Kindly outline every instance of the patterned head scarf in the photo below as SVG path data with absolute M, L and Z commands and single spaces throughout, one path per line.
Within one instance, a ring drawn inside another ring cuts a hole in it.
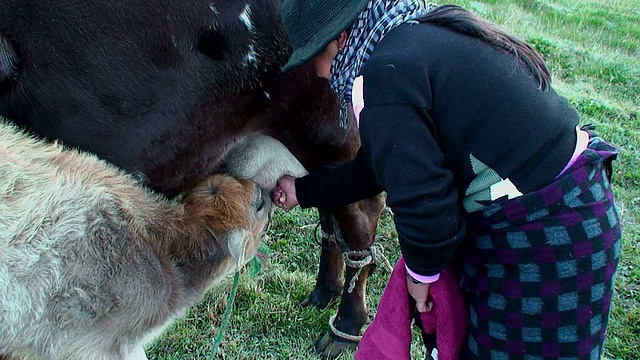
M 388 32 L 397 26 L 404 23 L 414 21 L 428 13 L 438 6 L 423 0 L 371 0 L 366 7 L 358 16 L 350 29 L 350 33 L 344 48 L 338 52 L 332 63 L 330 84 L 332 88 L 338 96 L 341 104 L 340 121 L 340 126 L 344 128 L 348 127 L 347 108 L 351 100 L 351 94 L 354 80 L 359 74 L 362 67 L 373 51 L 375 47 Z

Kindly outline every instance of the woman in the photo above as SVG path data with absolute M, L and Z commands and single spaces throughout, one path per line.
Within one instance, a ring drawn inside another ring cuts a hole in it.
M 471 313 L 468 359 L 566 358 L 599 359 L 602 350 L 620 247 L 621 230 L 610 184 L 611 164 L 618 152 L 601 138 L 578 127 L 579 116 L 564 98 L 553 92 L 545 63 L 532 47 L 456 5 L 438 6 L 415 0 L 284 0 L 281 6 L 282 20 L 294 50 L 284 72 L 312 60 L 318 75 L 329 80 L 344 107 L 351 106 L 354 78 L 362 76 L 365 105 L 358 119 L 362 145 L 356 157 L 350 161 L 297 179 L 282 177 L 273 199 L 281 208 L 341 206 L 386 191 L 388 206 L 392 209 L 402 254 L 406 262 L 408 292 L 416 300 L 418 311 L 429 311 L 429 284 L 437 281 L 439 272 L 455 258 L 461 263 L 462 286 L 467 292 Z

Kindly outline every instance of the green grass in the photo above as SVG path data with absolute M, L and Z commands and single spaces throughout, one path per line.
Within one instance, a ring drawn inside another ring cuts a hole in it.
M 606 2 L 591 0 L 562 0 L 550 1 L 528 0 L 488 0 L 484 1 L 451 1 L 470 9 L 530 42 L 546 57 L 553 75 L 553 85 L 557 92 L 569 99 L 582 115 L 582 122 L 595 124 L 599 133 L 622 149 L 615 166 L 614 185 L 618 203 L 623 215 L 623 251 L 617 277 L 616 288 L 606 347 L 607 358 L 640 360 L 640 241 L 640 70 L 640 7 L 637 0 L 610 0 Z M 301 307 L 301 303 L 313 288 L 318 264 L 319 248 L 314 230 L 317 219 L 316 212 L 298 209 L 290 212 L 276 211 L 269 233 L 270 239 L 262 246 L 268 257 L 265 264 L 254 263 L 243 270 L 233 313 L 217 358 L 222 359 L 319 359 L 309 347 L 319 335 L 326 331 L 328 319 L 335 311 L 337 304 L 324 311 Z M 223 281 L 150 347 L 148 353 L 150 359 L 205 359 L 225 309 L 231 278 Z M 392 264 L 399 257 L 396 236 L 389 214 L 385 213 L 381 219 L 377 236 Z M 367 293 L 367 305 L 373 315 L 389 274 L 379 268 L 370 278 Z M 421 355 L 420 347 L 416 341 L 413 351 L 416 359 Z M 339 359 L 350 359 L 354 354 L 346 352 Z

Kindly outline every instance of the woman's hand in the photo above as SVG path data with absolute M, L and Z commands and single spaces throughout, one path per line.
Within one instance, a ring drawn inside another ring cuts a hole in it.
M 274 203 L 279 207 L 287 210 L 292 208 L 298 205 L 295 186 L 295 178 L 287 175 L 285 175 L 278 180 L 278 183 L 274 191 L 272 198 Z
M 411 279 L 407 278 L 407 285 L 408 291 L 411 297 L 416 300 L 416 305 L 417 309 L 420 313 L 431 311 L 432 307 L 432 301 L 428 300 L 429 296 L 430 284 L 426 283 L 414 283 Z

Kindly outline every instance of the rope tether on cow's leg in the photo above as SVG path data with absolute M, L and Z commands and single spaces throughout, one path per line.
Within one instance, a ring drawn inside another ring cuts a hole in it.
M 337 316 L 337 314 L 335 314 L 330 317 L 329 321 L 329 325 L 330 329 L 334 335 L 340 338 L 351 341 L 355 342 L 359 342 L 362 338 L 362 336 L 348 334 L 339 330 L 335 327 L 334 322 Z
M 393 269 L 388 260 L 384 255 L 382 246 L 378 244 L 374 244 L 370 249 L 346 251 L 342 253 L 342 258 L 346 265 L 352 268 L 357 268 L 357 271 L 352 278 L 349 284 L 348 293 L 352 292 L 359 277 L 363 269 L 366 265 L 380 263 L 382 262 L 389 273 L 392 273 Z M 353 260 L 352 257 L 361 258 L 361 260 Z
M 388 260 L 384 255 L 382 246 L 378 244 L 374 244 L 370 249 L 345 251 L 342 254 L 342 258 L 347 267 L 358 268 L 351 280 L 347 292 L 351 293 L 355 287 L 357 281 L 364 267 L 369 264 L 382 262 L 391 274 L 393 270 Z M 329 327 L 333 334 L 338 337 L 349 341 L 358 342 L 362 339 L 362 336 L 348 334 L 337 329 L 334 324 L 337 314 L 335 314 L 329 318 Z M 353 260 L 352 257 L 361 258 L 361 260 Z
M 378 264 L 382 263 L 390 275 L 393 271 L 393 268 L 390 263 L 389 261 L 384 254 L 384 249 L 382 245 L 377 243 L 372 245 L 371 250 L 373 258 L 373 262 L 377 264 Z
M 344 251 L 342 254 L 342 258 L 346 266 L 353 268 L 357 268 L 357 270 L 350 282 L 348 289 L 348 293 L 352 293 L 352 292 L 361 273 L 363 268 L 373 262 L 372 252 L 368 249 L 364 250 L 358 250 Z M 337 329 L 334 324 L 337 314 L 333 314 L 329 320 L 329 326 L 331 331 L 336 337 L 355 342 L 359 342 L 362 338 L 362 336 L 348 334 Z M 360 260 L 353 260 L 352 257 L 363 258 Z
M 374 244 L 370 249 L 345 251 L 342 254 L 342 258 L 346 265 L 352 268 L 358 268 L 351 280 L 347 292 L 351 293 L 355 287 L 357 281 L 364 267 L 370 264 L 383 262 L 390 274 L 393 270 L 388 260 L 384 255 L 382 246 L 378 244 Z M 335 314 L 329 318 L 329 327 L 333 334 L 338 337 L 349 341 L 358 342 L 362 339 L 362 336 L 348 334 L 337 329 L 334 324 L 337 314 Z M 363 258 L 360 260 L 354 260 L 353 258 Z
M 358 250 L 346 251 L 342 253 L 342 258 L 346 266 L 353 268 L 358 270 L 351 279 L 347 292 L 351 294 L 361 273 L 363 268 L 373 262 L 373 257 L 371 251 L 368 249 L 364 250 Z M 351 257 L 363 258 L 360 260 L 355 260 Z

